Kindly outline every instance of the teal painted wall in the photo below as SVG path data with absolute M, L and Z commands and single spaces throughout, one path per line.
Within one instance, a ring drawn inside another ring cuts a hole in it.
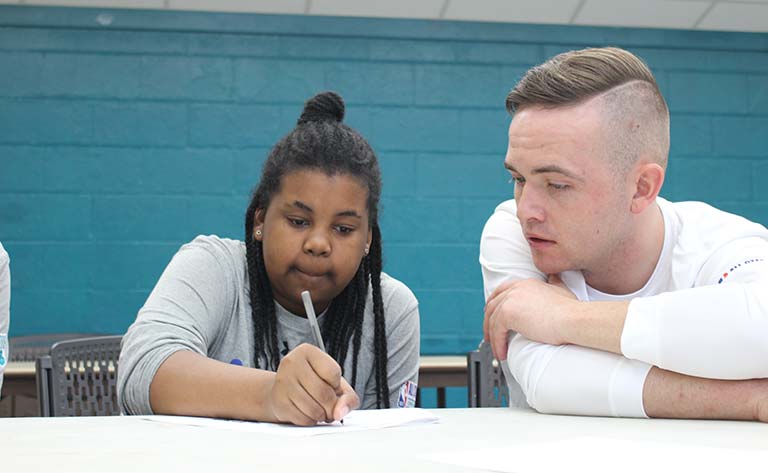
M 408 284 L 421 300 L 423 353 L 462 353 L 474 347 L 480 338 L 483 301 L 477 251 L 481 227 L 497 203 L 512 195 L 502 164 L 509 118 L 504 109 L 504 96 L 526 69 L 563 50 L 598 45 L 619 45 L 644 57 L 655 72 L 672 110 L 672 158 L 663 195 L 674 200 L 700 199 L 768 224 L 768 43 L 768 35 L 681 31 L 309 17 L 14 7 L 0 7 L 0 238 L 13 259 L 12 335 L 73 331 L 116 333 L 126 329 L 172 255 L 181 244 L 202 233 L 241 238 L 242 215 L 269 147 L 292 127 L 305 99 L 324 88 L 338 90 L 348 102 L 348 123 L 366 135 L 380 156 L 385 180 L 382 221 L 387 271 Z

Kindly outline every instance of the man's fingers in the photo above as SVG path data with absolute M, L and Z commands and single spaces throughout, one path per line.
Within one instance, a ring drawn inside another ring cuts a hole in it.
M 508 330 L 502 327 L 497 327 L 492 331 L 491 338 L 491 345 L 494 358 L 500 361 L 506 360 L 507 350 Z
M 498 285 L 491 294 L 487 300 L 490 301 L 495 298 L 500 294 L 504 292 L 508 289 L 516 284 L 519 280 L 507 280 Z
M 507 296 L 506 292 L 511 288 L 512 288 L 517 281 L 506 281 L 498 286 L 493 292 L 487 301 L 484 312 L 483 331 L 484 339 L 487 343 L 490 339 L 489 328 L 489 321 L 490 317 L 495 311 L 497 307 Z
M 510 329 L 503 314 L 499 312 L 499 308 L 490 315 L 489 322 L 490 341 L 493 355 L 497 360 L 502 361 L 506 359 L 508 334 Z

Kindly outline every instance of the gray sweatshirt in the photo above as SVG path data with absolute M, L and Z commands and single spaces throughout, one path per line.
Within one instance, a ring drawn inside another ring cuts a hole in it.
M 152 414 L 149 399 L 149 388 L 157 370 L 170 355 L 179 350 L 187 350 L 227 363 L 239 359 L 245 367 L 253 367 L 254 337 L 244 243 L 238 241 L 211 236 L 200 236 L 177 251 L 123 339 L 118 372 L 118 392 L 120 408 L 124 413 L 137 415 Z M 388 376 L 391 406 L 396 407 L 401 386 L 407 381 L 417 382 L 419 358 L 419 323 L 418 304 L 414 295 L 403 283 L 382 273 L 381 284 L 386 326 L 388 357 Z M 365 312 L 355 388 L 363 409 L 376 408 L 376 388 L 373 364 L 374 358 L 372 297 L 369 289 Z M 283 355 L 302 343 L 313 341 L 308 319 L 292 314 L 276 303 L 278 341 Z M 350 345 L 344 368 L 348 382 L 352 372 L 353 351 Z M 326 316 L 320 314 L 317 321 L 322 325 Z M 265 366 L 263 358 L 259 366 Z

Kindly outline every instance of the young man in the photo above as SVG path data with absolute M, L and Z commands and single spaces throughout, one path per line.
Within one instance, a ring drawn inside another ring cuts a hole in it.
M 652 74 L 642 60 L 617 47 L 565 52 L 530 70 L 510 93 L 505 103 L 513 118 L 509 130 L 509 145 L 504 164 L 515 183 L 514 199 L 500 204 L 484 228 L 480 251 L 486 296 L 484 332 L 496 358 L 505 361 L 513 403 L 527 403 L 542 413 L 610 416 L 752 419 L 768 420 L 768 230 L 760 225 L 697 202 L 671 203 L 657 196 L 664 181 L 669 145 L 669 112 Z

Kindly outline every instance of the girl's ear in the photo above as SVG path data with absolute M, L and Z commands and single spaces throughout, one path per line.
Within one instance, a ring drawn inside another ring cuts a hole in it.
M 369 228 L 367 236 L 367 240 L 364 251 L 364 256 L 366 256 L 369 254 L 370 248 L 372 241 L 372 237 L 373 231 L 369 224 Z
M 264 213 L 263 209 L 257 209 L 255 212 L 254 217 L 253 238 L 258 241 L 262 241 L 263 237 Z

